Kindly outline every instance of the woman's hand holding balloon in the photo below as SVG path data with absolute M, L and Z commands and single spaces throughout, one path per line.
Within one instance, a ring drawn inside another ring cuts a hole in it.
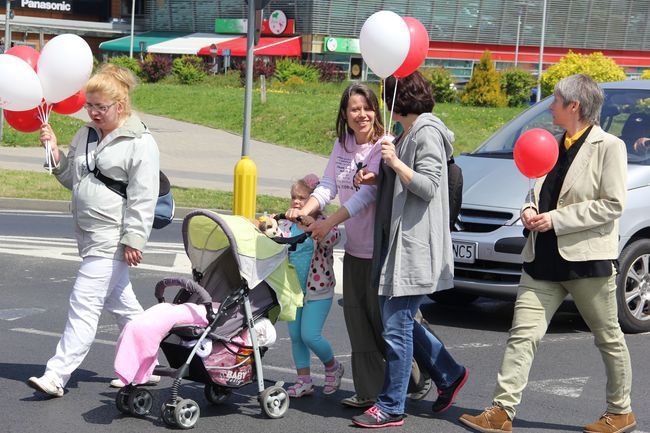
M 49 124 L 43 124 L 41 127 L 40 136 L 40 140 L 42 145 L 47 149 L 48 145 L 50 148 L 52 161 L 54 165 L 58 165 L 60 158 L 59 150 L 57 143 L 57 138 Z

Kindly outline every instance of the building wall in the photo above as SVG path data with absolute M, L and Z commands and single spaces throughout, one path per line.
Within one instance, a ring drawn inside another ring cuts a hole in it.
M 517 23 L 520 16 L 519 45 L 539 46 L 541 33 L 543 0 L 328 0 L 273 0 L 264 12 L 266 16 L 272 9 L 281 9 L 290 18 L 295 18 L 298 33 L 347 37 L 358 37 L 363 23 L 371 14 L 380 10 L 390 10 L 404 16 L 413 16 L 419 19 L 429 31 L 430 40 L 436 41 L 515 45 L 517 37 Z M 650 0 L 548 0 L 545 46 L 619 50 L 650 50 Z M 147 13 L 152 13 L 151 28 L 155 30 L 172 30 L 206 32 L 213 31 L 215 18 L 246 18 L 246 2 L 242 0 L 147 0 Z

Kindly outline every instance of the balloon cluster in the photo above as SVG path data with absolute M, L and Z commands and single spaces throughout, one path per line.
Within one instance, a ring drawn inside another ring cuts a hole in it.
M 93 57 L 89 46 L 81 37 L 71 34 L 62 34 L 51 39 L 43 48 L 41 53 L 28 46 L 15 46 L 0 55 L 0 108 L 4 108 L 4 113 L 8 124 L 17 130 L 23 132 L 32 132 L 38 130 L 42 124 L 48 122 L 50 110 L 62 114 L 71 114 L 81 109 L 85 102 L 85 97 L 82 88 L 91 74 L 93 65 Z
M 422 63 L 426 57 L 429 46 L 429 39 L 427 30 L 420 21 L 412 17 L 401 17 L 396 13 L 384 10 L 375 13 L 366 20 L 361 30 L 359 40 L 361 53 L 365 62 L 374 73 L 382 79 L 392 75 L 398 78 L 402 78 L 414 72 Z

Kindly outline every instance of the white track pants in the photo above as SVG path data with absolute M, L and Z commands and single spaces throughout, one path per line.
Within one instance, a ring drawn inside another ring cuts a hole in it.
M 47 362 L 45 375 L 52 378 L 64 388 L 74 370 L 78 368 L 86 356 L 95 337 L 100 315 L 104 307 L 115 317 L 120 330 L 135 315 L 144 311 L 136 298 L 129 279 L 127 262 L 100 257 L 91 256 L 83 258 L 70 298 L 68 320 L 61 338 L 57 346 L 55 355 Z

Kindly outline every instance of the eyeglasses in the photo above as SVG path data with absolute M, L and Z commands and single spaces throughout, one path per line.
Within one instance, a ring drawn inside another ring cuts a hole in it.
M 86 103 L 84 104 L 84 108 L 89 111 L 94 111 L 99 113 L 103 115 L 107 113 L 107 111 L 117 102 L 114 102 L 108 105 L 94 104 Z

